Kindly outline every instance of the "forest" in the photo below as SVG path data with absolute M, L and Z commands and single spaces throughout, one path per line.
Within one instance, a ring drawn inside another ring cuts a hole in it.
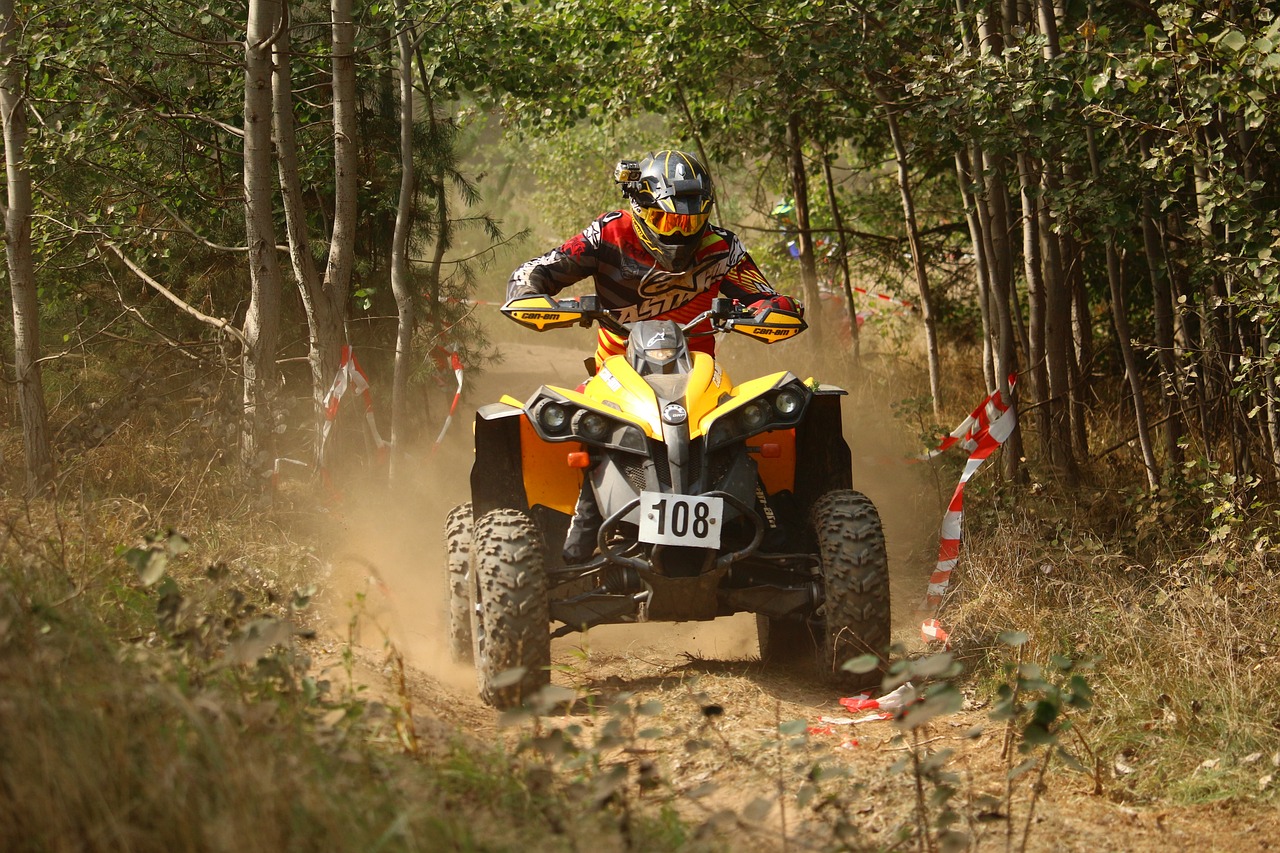
M 1280 637 L 1275 622 L 1280 522 L 1280 21 L 1270 4 L 1226 0 L 965 0 L 862 4 L 831 0 L 437 2 L 433 0 L 0 0 L 0 108 L 4 134 L 5 310 L 0 318 L 0 674 L 0 843 L 11 849 L 574 849 L 602 836 L 617 849 L 968 849 L 1156 848 L 1236 829 L 1223 849 L 1265 849 L 1280 762 Z M 771 283 L 804 302 L 809 331 L 778 358 L 818 365 L 850 388 L 853 406 L 882 411 L 866 443 L 904 455 L 931 450 L 988 394 L 1016 413 L 1016 427 L 969 486 L 957 583 L 933 591 L 951 642 L 924 644 L 913 607 L 925 592 L 940 523 L 962 462 L 912 480 L 920 535 L 895 553 L 914 575 L 893 578 L 898 669 L 935 682 L 939 717 L 899 723 L 904 762 L 870 790 L 822 773 L 785 714 L 808 714 L 773 683 L 763 747 L 712 730 L 727 701 L 705 699 L 700 724 L 674 723 L 639 679 L 591 730 L 447 710 L 429 663 L 371 627 L 383 584 L 340 591 L 341 538 L 359 527 L 421 526 L 435 554 L 450 487 L 468 476 L 470 415 L 507 371 L 538 369 L 492 316 L 511 270 L 619 205 L 613 164 L 665 147 L 694 151 L 716 176 L 716 222 L 739 233 Z M 768 793 L 699 813 L 682 786 L 657 782 L 654 726 L 746 756 L 734 767 Z M 945 713 L 989 717 L 1000 757 L 978 762 L 989 792 L 966 787 L 952 752 L 928 746 Z M 1101 839 L 1062 819 L 1073 810 L 1129 826 Z M 869 792 L 899 806 L 868 816 L 856 803 Z M 376 697 L 356 683 L 364 672 L 392 685 Z M 326 656 L 342 678 L 315 675 Z

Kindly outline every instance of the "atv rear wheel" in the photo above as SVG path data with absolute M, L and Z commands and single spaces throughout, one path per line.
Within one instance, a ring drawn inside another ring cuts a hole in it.
M 471 612 L 471 628 L 480 695 L 484 701 L 500 709 L 519 706 L 549 682 L 550 642 L 548 593 L 543 554 L 537 527 L 526 513 L 512 509 L 495 509 L 477 520 L 472 543 L 471 593 L 475 605 Z
M 865 496 L 851 489 L 828 492 L 814 504 L 810 518 L 820 562 L 824 589 L 824 602 L 812 619 L 799 621 L 756 616 L 761 657 L 766 664 L 793 664 L 816 661 L 823 679 L 853 688 L 878 687 L 890 638 L 890 604 L 887 554 L 880 518 L 873 503 Z M 872 672 L 855 675 L 841 670 L 846 660 L 869 653 L 879 656 L 883 665 Z
M 472 605 L 470 589 L 470 558 L 472 546 L 472 505 L 468 502 L 455 507 L 447 516 L 445 524 L 446 559 L 449 592 L 449 620 L 448 624 L 450 657 L 455 662 L 468 663 L 472 661 L 472 644 L 471 617 Z

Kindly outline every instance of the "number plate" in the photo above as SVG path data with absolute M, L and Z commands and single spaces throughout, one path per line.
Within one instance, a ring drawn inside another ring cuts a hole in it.
M 639 540 L 648 543 L 713 548 L 720 548 L 724 509 L 724 498 L 641 492 Z

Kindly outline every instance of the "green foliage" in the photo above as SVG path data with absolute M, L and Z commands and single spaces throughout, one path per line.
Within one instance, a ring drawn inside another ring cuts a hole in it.
M 158 582 L 165 573 L 170 559 L 185 553 L 189 550 L 189 540 L 181 534 L 171 530 L 163 534 L 156 533 L 147 535 L 144 546 L 130 548 L 122 553 L 124 560 L 138 573 L 139 579 L 144 586 L 150 586 Z
M 968 849 L 979 840 L 969 815 L 981 812 L 1005 817 L 1008 849 L 1027 850 L 1037 802 L 1045 790 L 1049 763 L 1055 759 L 1074 772 L 1089 774 L 1095 772 L 1077 757 L 1076 751 L 1064 738 L 1070 731 L 1092 760 L 1092 753 L 1066 712 L 1090 710 L 1092 690 L 1084 674 L 1092 665 L 1052 654 L 1047 668 L 1022 660 L 1030 636 L 1022 631 L 1004 631 L 997 642 L 1018 657 L 1002 664 L 1005 679 L 987 716 L 992 723 L 1005 723 L 1005 789 L 1002 797 L 969 794 L 962 789 L 962 777 L 950 766 L 955 750 L 928 748 L 930 728 L 940 718 L 960 710 L 965 700 L 956 679 L 963 669 L 950 651 L 916 659 L 904 658 L 895 661 L 881 688 L 885 692 L 906 686 L 905 706 L 894 717 L 905 754 L 891 767 L 891 772 L 912 777 L 916 799 L 913 825 L 900 826 L 898 836 L 906 840 L 914 833 L 923 849 L 948 851 Z M 1014 845 L 1014 811 L 1021 807 L 1015 799 L 1023 777 L 1034 778 L 1026 803 L 1021 839 Z M 978 724 L 965 737 L 980 737 L 984 727 Z M 1025 757 L 1014 765 L 1015 753 Z

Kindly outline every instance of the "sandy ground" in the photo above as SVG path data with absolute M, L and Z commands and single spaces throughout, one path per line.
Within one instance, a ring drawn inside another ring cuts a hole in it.
M 916 795 L 910 775 L 890 770 L 908 752 L 890 721 L 824 729 L 821 716 L 847 716 L 835 691 L 812 681 L 762 669 L 758 661 L 753 618 L 744 615 L 705 623 L 606 626 L 553 643 L 554 681 L 601 707 L 657 701 L 652 717 L 624 717 L 635 733 L 626 749 L 608 753 L 654 783 L 649 798 L 671 797 L 685 817 L 733 849 L 885 849 L 895 846 L 895 830 L 912 821 Z M 414 499 L 389 507 L 350 498 L 333 519 L 327 601 L 331 627 L 316 643 L 333 681 L 349 678 L 338 653 L 346 637 L 359 642 L 354 677 L 394 701 L 397 691 L 386 651 L 393 646 L 403 654 L 419 733 L 425 738 L 517 739 L 529 726 L 502 727 L 498 714 L 478 701 L 473 670 L 449 661 L 445 627 L 446 592 L 440 531 L 447 509 L 467 499 L 471 455 L 469 443 L 473 407 L 507 393 L 524 400 L 540 383 L 576 385 L 581 380 L 583 347 L 563 348 L 530 332 L 529 341 L 503 344 L 505 360 L 476 383 L 440 453 L 417 463 L 424 486 Z M 958 775 L 957 812 L 979 849 L 1162 851 L 1173 850 L 1244 851 L 1276 849 L 1280 818 L 1244 804 L 1177 808 L 1127 802 L 1111 771 L 1103 772 L 1101 795 L 1088 775 L 1052 772 L 1027 829 L 1032 781 L 1023 776 L 1013 798 L 1012 816 L 981 799 L 1004 795 L 1003 729 L 988 721 L 986 708 L 971 707 L 931 724 L 922 751 L 954 750 L 947 767 Z M 847 431 L 855 450 L 855 485 L 874 499 L 883 516 L 893 569 L 895 637 L 919 647 L 912 605 L 920 599 L 934 557 L 943 491 L 926 467 L 901 464 L 911 445 L 870 386 L 846 400 Z M 608 709 L 587 713 L 581 701 L 573 713 L 543 719 L 542 727 L 578 726 L 589 743 L 612 717 Z M 758 366 L 738 347 L 725 347 L 731 375 L 745 379 Z M 778 724 L 798 720 L 814 730 L 806 736 L 778 737 Z M 841 776 L 818 783 L 815 796 L 802 806 L 815 766 Z M 769 351 L 769 364 L 784 362 L 785 349 Z M 868 370 L 866 384 L 886 382 Z

